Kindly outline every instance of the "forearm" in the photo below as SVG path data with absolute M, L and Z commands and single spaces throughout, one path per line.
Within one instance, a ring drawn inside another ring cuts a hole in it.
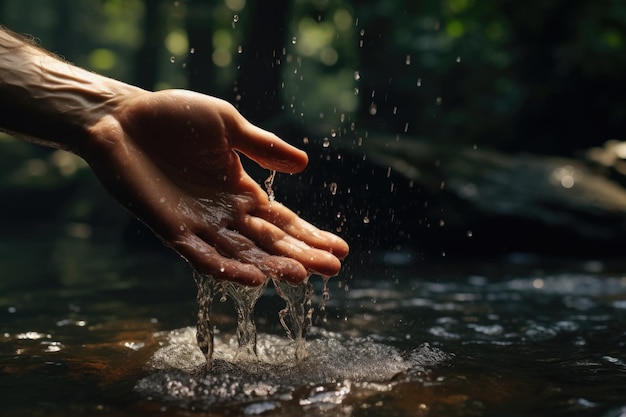
M 90 72 L 67 63 L 31 44 L 6 30 L 0 28 L 0 129 L 11 134 L 43 145 L 67 150 L 80 154 L 90 128 L 109 113 L 127 96 L 140 89 Z

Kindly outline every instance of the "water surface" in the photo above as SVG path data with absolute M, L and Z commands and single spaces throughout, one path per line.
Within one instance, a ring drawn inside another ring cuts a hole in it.
M 216 331 L 215 366 L 207 370 L 193 335 L 197 311 L 194 282 L 190 270 L 167 251 L 153 248 L 144 251 L 104 238 L 79 239 L 62 232 L 31 232 L 27 234 L 5 235 L 0 242 L 0 389 L 3 415 L 91 416 L 96 415 L 126 416 L 152 414 L 168 416 L 220 415 L 461 416 L 624 416 L 626 411 L 626 265 L 609 260 L 577 260 L 551 259 L 519 254 L 497 259 L 410 261 L 410 253 L 375 253 L 347 265 L 343 275 L 330 281 L 330 296 L 324 312 L 313 315 L 313 327 L 307 338 L 309 357 L 296 365 L 293 348 L 277 318 L 285 303 L 269 287 L 256 305 L 259 363 L 232 362 L 236 346 L 236 317 L 231 303 L 213 303 Z M 313 307 L 321 302 L 322 280 L 315 276 Z

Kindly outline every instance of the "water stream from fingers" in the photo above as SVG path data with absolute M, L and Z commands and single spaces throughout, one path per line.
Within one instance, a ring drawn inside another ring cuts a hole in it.
M 219 296 L 221 301 L 231 298 L 234 302 L 237 313 L 237 350 L 233 362 L 258 362 L 257 347 L 257 332 L 254 317 L 254 308 L 258 299 L 263 293 L 267 285 L 267 281 L 260 286 L 250 287 L 227 281 L 217 281 L 211 276 L 194 271 L 194 278 L 198 288 L 197 298 L 198 306 L 196 333 L 196 339 L 199 347 L 206 359 L 207 364 L 211 366 L 214 349 L 214 330 L 211 321 L 211 309 L 214 297 Z M 276 279 L 272 279 L 277 294 L 285 301 L 286 305 L 279 313 L 279 319 L 289 338 L 294 342 L 295 361 L 302 361 L 308 356 L 306 345 L 306 335 L 311 325 L 311 319 L 312 315 L 311 300 L 313 296 L 313 286 L 307 281 L 302 284 L 295 285 Z M 327 288 L 324 295 L 327 299 Z

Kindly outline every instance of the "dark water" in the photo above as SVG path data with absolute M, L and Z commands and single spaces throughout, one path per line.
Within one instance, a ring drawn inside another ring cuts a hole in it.
M 408 262 L 408 253 L 354 254 L 343 275 L 330 281 L 330 296 L 323 314 L 315 314 L 308 340 L 309 357 L 295 365 L 294 350 L 277 318 L 285 303 L 269 288 L 257 303 L 258 353 L 263 363 L 232 363 L 236 349 L 235 314 L 231 303 L 214 302 L 216 360 L 210 371 L 203 367 L 204 357 L 195 344 L 193 328 L 196 318 L 195 286 L 189 269 L 168 252 L 158 249 L 142 251 L 100 238 L 81 239 L 72 229 L 27 231 L 0 236 L 0 416 L 126 416 L 149 415 L 180 416 L 222 415 L 427 416 L 626 416 L 626 264 L 609 260 L 556 260 L 523 255 L 487 260 L 442 260 L 435 262 Z M 318 277 L 312 280 L 316 288 L 313 306 L 321 302 L 322 282 Z

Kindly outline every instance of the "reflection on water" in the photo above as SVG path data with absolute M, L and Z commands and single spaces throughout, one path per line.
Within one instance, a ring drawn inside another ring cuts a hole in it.
M 297 365 L 293 360 L 295 347 L 277 321 L 285 302 L 269 287 L 256 303 L 258 362 L 243 364 L 232 360 L 237 350 L 236 314 L 232 303 L 214 303 L 215 345 L 214 368 L 202 367 L 206 359 L 193 338 L 197 307 L 190 271 L 173 257 L 130 251 L 116 244 L 67 238 L 21 240 L 16 236 L 0 243 L 0 387 L 3 415 L 93 416 L 99 413 L 116 416 L 156 414 L 166 416 L 227 415 L 457 416 L 626 416 L 626 264 L 606 261 L 561 261 L 523 256 L 496 260 L 432 264 L 410 262 L 397 265 L 381 254 L 379 264 L 349 265 L 342 277 L 330 280 L 331 294 L 321 319 L 314 315 L 312 328 L 307 338 L 309 356 Z M 322 280 L 315 277 L 311 281 L 316 288 L 313 305 L 321 302 Z

